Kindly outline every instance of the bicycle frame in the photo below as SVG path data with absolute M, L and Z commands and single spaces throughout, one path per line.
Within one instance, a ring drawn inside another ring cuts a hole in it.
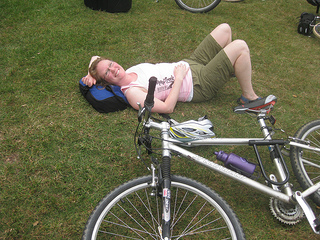
M 318 22 L 320 21 L 320 16 L 315 16 L 314 20 L 310 23 L 310 27 L 313 28 L 317 23 Z
M 170 125 L 166 122 L 157 123 L 149 119 L 144 125 L 147 129 L 150 128 L 160 130 L 162 139 L 162 151 L 163 157 L 171 157 L 171 152 L 174 152 L 190 160 L 221 174 L 253 188 L 269 196 L 273 197 L 286 203 L 297 203 L 301 206 L 312 229 L 315 233 L 320 234 L 319 222 L 311 208 L 306 201 L 305 198 L 316 191 L 320 188 L 320 182 L 314 185 L 303 192 L 293 192 L 290 185 L 286 180 L 286 172 L 281 160 L 282 155 L 279 149 L 277 154 L 274 155 L 273 161 L 277 169 L 280 178 L 280 182 L 284 182 L 283 188 L 285 193 L 280 192 L 277 185 L 271 184 L 271 186 L 267 186 L 223 166 L 191 152 L 180 146 L 197 146 L 240 145 L 254 146 L 255 143 L 268 146 L 270 152 L 274 151 L 282 141 L 273 140 L 265 122 L 266 116 L 267 113 L 262 111 L 257 117 L 264 138 L 211 138 L 188 141 L 184 143 L 180 141 L 170 137 L 169 133 Z M 315 148 L 310 146 L 304 142 L 296 142 L 293 139 L 287 142 L 282 142 L 293 146 L 297 146 L 304 149 L 309 149 L 320 153 L 320 148 Z M 171 217 L 167 215 L 163 217 L 169 221 Z

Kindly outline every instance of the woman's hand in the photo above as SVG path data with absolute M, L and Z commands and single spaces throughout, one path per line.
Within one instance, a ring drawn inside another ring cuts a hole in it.
M 88 75 L 82 78 L 82 82 L 88 86 L 91 87 L 96 84 L 96 80 L 89 74 Z
M 90 75 L 89 70 L 87 75 L 88 76 L 86 76 L 82 78 L 82 82 L 85 84 L 89 87 L 91 87 L 96 84 L 96 79 L 95 79 Z M 93 56 L 90 61 L 88 69 L 89 67 L 90 69 L 91 64 L 98 58 L 100 57 L 98 56 Z
M 189 67 L 185 64 L 181 63 L 174 68 L 173 73 L 175 79 L 173 85 L 167 98 L 163 101 L 159 99 L 155 98 L 154 99 L 154 106 L 152 109 L 153 112 L 162 113 L 171 113 L 173 112 L 179 97 L 180 90 L 183 80 L 187 74 L 189 70 Z M 142 103 L 143 104 L 147 94 L 145 90 L 139 87 L 131 87 L 126 91 L 126 95 L 127 99 L 132 107 L 138 110 L 139 109 L 137 103 L 138 102 Z
M 188 71 L 189 71 L 189 67 L 188 67 L 184 64 L 180 63 L 182 64 L 177 65 L 174 69 L 174 72 L 175 80 L 182 81 L 185 77 Z

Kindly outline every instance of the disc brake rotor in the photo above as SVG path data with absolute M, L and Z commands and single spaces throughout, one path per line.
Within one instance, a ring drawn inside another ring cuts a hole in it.
M 285 203 L 277 199 L 272 197 L 271 199 L 270 197 L 270 209 L 273 215 L 281 222 L 289 225 L 293 225 L 299 222 L 303 219 L 304 215 L 302 208 L 297 204 L 291 204 Z

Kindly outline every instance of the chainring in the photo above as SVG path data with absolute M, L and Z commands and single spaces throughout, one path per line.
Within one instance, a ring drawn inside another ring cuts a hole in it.
M 285 203 L 271 196 L 270 201 L 270 209 L 275 218 L 279 220 L 281 222 L 290 225 L 294 225 L 300 222 L 304 217 L 304 213 L 301 207 L 297 204 L 291 204 Z

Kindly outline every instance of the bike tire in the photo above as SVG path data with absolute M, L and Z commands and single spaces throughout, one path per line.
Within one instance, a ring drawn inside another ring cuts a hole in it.
M 161 197 L 150 195 L 152 188 L 150 185 L 152 179 L 151 176 L 145 176 L 130 181 L 117 188 L 103 198 L 92 213 L 87 222 L 82 238 L 83 240 L 94 239 L 161 239 L 159 228 L 161 221 Z M 244 233 L 238 218 L 226 202 L 216 193 L 209 188 L 191 179 L 178 176 L 172 176 L 171 191 L 171 210 L 172 216 L 171 229 L 172 239 L 176 239 L 180 238 L 185 239 L 245 239 Z
M 186 10 L 193 13 L 205 13 L 210 11 L 216 7 L 217 7 L 221 0 L 175 0 L 176 4 L 182 9 Z
M 316 37 L 320 39 L 320 23 L 317 23 L 313 28 L 313 32 Z
M 295 146 L 291 146 L 290 151 L 290 156 L 293 170 L 296 177 L 300 185 L 304 190 L 308 188 L 313 185 L 320 180 L 320 156 L 319 152 L 304 149 Z M 320 148 L 320 119 L 309 122 L 302 126 L 296 133 L 294 137 L 303 140 L 310 141 L 310 146 L 316 147 Z M 311 199 L 320 207 L 320 190 L 311 195 Z

